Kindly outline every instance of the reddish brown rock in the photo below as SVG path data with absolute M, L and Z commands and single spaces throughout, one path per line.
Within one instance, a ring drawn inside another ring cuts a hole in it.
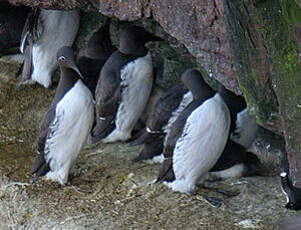
M 212 1 L 202 0 L 189 1 L 175 0 L 129 0 L 125 1 L 105 0 L 80 0 L 76 1 L 70 0 L 9 0 L 10 3 L 17 5 L 21 4 L 34 7 L 51 8 L 65 9 L 78 8 L 85 10 L 98 10 L 103 14 L 110 17 L 116 17 L 120 20 L 133 21 L 143 18 L 151 17 L 162 26 L 165 31 L 176 39 L 178 43 L 182 43 L 197 60 L 200 65 L 208 72 L 210 76 L 222 82 L 225 86 L 238 94 L 242 94 L 237 83 L 237 76 L 231 61 L 229 45 L 226 34 L 225 21 L 223 14 L 223 0 L 216 0 Z
M 227 38 L 225 24 L 223 14 L 223 1 L 221 0 L 210 1 L 200 0 L 193 1 L 171 0 L 156 0 L 152 2 L 151 6 L 153 17 L 169 34 L 177 39 L 181 43 L 185 45 L 188 50 L 197 60 L 204 69 L 209 73 L 210 77 L 213 77 L 221 82 L 227 87 L 239 94 L 241 93 L 236 80 L 237 77 L 231 61 L 229 45 Z

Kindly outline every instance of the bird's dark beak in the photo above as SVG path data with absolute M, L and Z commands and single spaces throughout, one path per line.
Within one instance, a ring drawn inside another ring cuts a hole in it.
M 81 73 L 77 67 L 74 63 L 74 62 L 71 64 L 71 68 L 78 73 L 79 77 L 80 76 L 83 80 L 84 78 Z
M 149 40 L 147 41 L 165 41 L 163 39 L 159 37 L 149 33 L 149 35 L 147 39 Z

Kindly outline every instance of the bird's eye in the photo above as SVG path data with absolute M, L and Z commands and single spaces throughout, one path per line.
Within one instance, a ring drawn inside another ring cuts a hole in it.
M 61 56 L 61 58 L 60 56 L 58 60 L 61 61 L 65 61 L 66 58 L 63 56 Z

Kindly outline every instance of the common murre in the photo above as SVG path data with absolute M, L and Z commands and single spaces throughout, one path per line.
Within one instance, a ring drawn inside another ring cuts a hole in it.
M 161 39 L 147 32 L 144 28 L 136 26 L 129 26 L 121 34 L 119 49 L 112 54 L 103 67 L 101 71 L 100 76 L 96 90 L 96 109 L 97 123 L 92 132 L 92 142 L 94 143 L 100 140 L 104 142 L 127 141 L 131 136 L 131 131 L 145 108 L 147 101 L 150 95 L 153 82 L 153 67 L 150 53 L 144 44 L 150 41 L 160 41 Z
M 41 176 L 45 175 L 47 179 L 51 179 L 57 181 L 62 184 L 66 184 L 68 180 L 69 171 L 76 161 L 77 157 L 85 143 L 87 137 L 91 129 L 93 121 L 94 110 L 92 93 L 90 91 L 81 80 L 82 76 L 75 64 L 73 56 L 73 52 L 71 47 L 63 47 L 57 52 L 57 57 L 61 72 L 60 80 L 53 100 L 41 123 L 40 130 L 38 137 L 38 154 L 32 167 L 30 173 L 34 174 L 33 182 Z
M 33 84 L 37 82 L 47 88 L 51 87 L 52 81 L 52 75 L 58 66 L 56 55 L 59 49 L 64 46 L 72 46 L 78 31 L 80 15 L 78 10 L 72 10 L 68 11 L 60 10 L 55 10 L 35 9 L 28 17 L 25 25 L 23 31 L 20 45 L 20 49 L 24 56 L 24 60 L 22 72 L 22 78 L 18 85 L 29 84 Z

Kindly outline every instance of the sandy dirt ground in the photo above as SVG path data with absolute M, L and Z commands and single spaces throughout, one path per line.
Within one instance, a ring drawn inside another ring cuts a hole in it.
M 29 184 L 31 177 L 28 173 L 35 153 L 26 153 L 26 147 L 11 149 L 11 151 L 24 149 L 24 153 L 19 154 L 5 165 L 1 165 L 0 192 L 0 229 L 209 229 L 215 230 L 222 229 L 232 230 L 239 229 L 274 229 L 273 227 L 280 217 L 294 214 L 294 212 L 284 209 L 285 199 L 280 187 L 279 178 L 275 176 L 232 179 L 220 182 L 208 183 L 210 187 L 219 188 L 239 194 L 230 198 L 214 191 L 206 189 L 199 189 L 195 195 L 189 196 L 173 192 L 163 185 L 154 183 L 160 165 L 152 165 L 144 163 L 133 164 L 131 160 L 139 151 L 141 147 L 128 147 L 123 143 L 105 145 L 101 144 L 85 148 L 76 164 L 72 177 L 71 183 L 67 186 L 62 186 L 56 183 L 40 179 L 36 184 Z M 201 199 L 200 193 L 220 199 L 223 204 L 219 207 L 213 207 Z

